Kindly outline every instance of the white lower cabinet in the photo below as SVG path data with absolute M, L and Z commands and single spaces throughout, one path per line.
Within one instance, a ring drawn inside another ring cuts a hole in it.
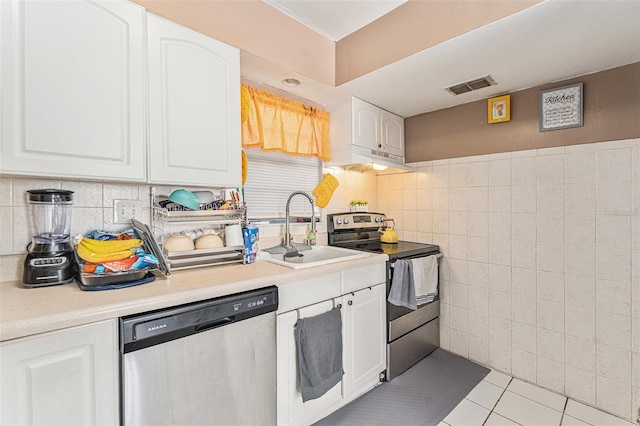
M 277 375 L 278 425 L 307 425 L 316 422 L 374 387 L 379 381 L 379 375 L 386 367 L 385 284 L 375 284 L 360 290 L 297 309 L 279 314 L 277 318 Z M 294 329 L 298 318 L 315 316 L 330 311 L 335 306 L 341 306 L 343 327 L 343 364 L 344 374 L 342 381 L 318 399 L 302 402 L 296 342 L 294 336 Z
M 56 424 L 61 425 L 114 425 L 119 423 L 119 363 L 117 319 L 0 343 L 0 387 L 1 393 L 0 425 L 14 425 Z

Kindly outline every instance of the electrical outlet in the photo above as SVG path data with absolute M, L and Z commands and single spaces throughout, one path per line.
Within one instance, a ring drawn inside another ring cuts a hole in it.
M 131 218 L 140 219 L 142 212 L 142 201 L 138 200 L 119 200 L 113 199 L 113 207 L 114 211 L 113 222 L 115 224 L 131 224 Z

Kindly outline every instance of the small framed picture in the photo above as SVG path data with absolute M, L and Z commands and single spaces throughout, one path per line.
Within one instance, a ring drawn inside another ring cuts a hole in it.
M 578 127 L 583 127 L 583 83 L 577 83 L 571 85 L 545 90 L 539 91 L 539 132 Z
M 498 123 L 503 122 L 510 121 L 510 95 L 501 96 L 488 99 L 488 123 Z

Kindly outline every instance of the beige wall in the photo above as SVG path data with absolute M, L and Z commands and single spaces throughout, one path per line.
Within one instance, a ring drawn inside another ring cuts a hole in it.
M 336 85 L 342 84 L 373 71 L 500 19 L 521 11 L 540 2 L 539 0 L 507 1 L 436 1 L 410 0 L 389 13 L 336 43 Z
M 640 62 L 630 65 L 511 93 L 511 118 L 510 122 L 487 124 L 487 99 L 419 115 L 405 119 L 405 157 L 407 162 L 414 162 L 561 146 L 634 138 L 640 137 Z M 578 82 L 583 82 L 584 108 L 583 127 L 543 132 L 539 131 L 538 91 Z

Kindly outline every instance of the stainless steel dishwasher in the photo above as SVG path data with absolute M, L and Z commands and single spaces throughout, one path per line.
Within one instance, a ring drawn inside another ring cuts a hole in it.
M 278 294 L 276 286 L 152 312 L 120 318 L 122 365 L 122 423 L 126 425 L 276 425 L 276 311 L 278 304 Z

